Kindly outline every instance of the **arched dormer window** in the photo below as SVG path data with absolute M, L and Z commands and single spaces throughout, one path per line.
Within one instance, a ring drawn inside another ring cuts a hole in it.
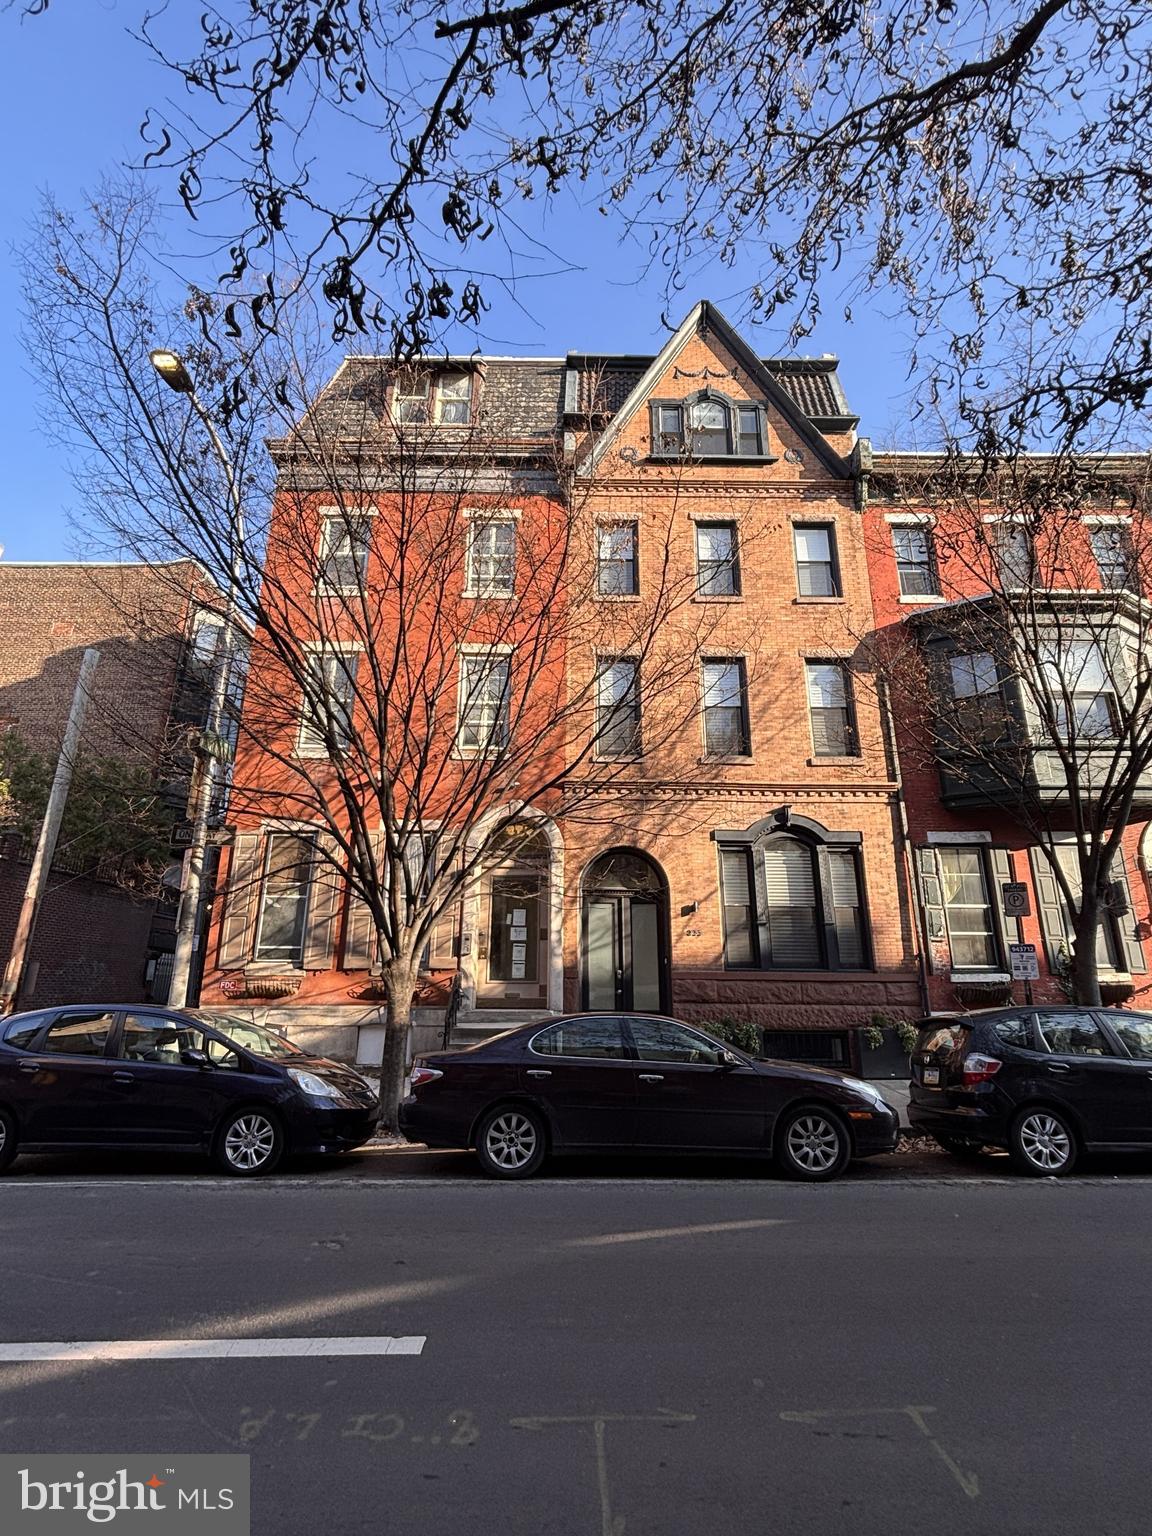
M 678 457 L 684 455 L 705 459 L 769 459 L 765 410 L 760 402 L 732 400 L 712 389 L 706 389 L 681 401 L 654 401 L 650 402 L 652 453 L 654 457 Z
M 833 833 L 805 817 L 781 819 L 767 818 L 744 832 L 717 832 L 726 969 L 836 970 L 869 968 L 871 964 L 859 856 L 860 833 Z

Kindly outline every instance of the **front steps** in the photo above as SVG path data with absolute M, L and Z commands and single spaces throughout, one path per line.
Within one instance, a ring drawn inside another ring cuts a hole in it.
M 462 1009 L 454 1026 L 451 1045 L 455 1047 L 476 1044 L 506 1030 L 533 1023 L 542 1022 L 556 1016 L 548 1009 L 530 1008 L 484 1009 Z

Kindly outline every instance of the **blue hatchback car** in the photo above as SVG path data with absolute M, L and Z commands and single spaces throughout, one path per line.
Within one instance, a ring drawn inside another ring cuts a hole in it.
M 377 1092 L 352 1067 L 310 1055 L 273 1031 L 227 1016 L 148 1005 L 72 1005 L 16 1015 L 0 1022 L 0 1171 L 8 1167 L 19 1151 L 72 1151 L 83 1148 L 154 1148 L 196 1150 L 209 1154 L 224 1173 L 245 1177 L 271 1172 L 286 1153 L 336 1153 L 357 1147 L 372 1136 L 377 1115 Z

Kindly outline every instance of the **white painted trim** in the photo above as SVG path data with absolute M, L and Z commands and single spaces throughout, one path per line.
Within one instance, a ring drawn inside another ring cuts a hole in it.
M 317 514 L 320 520 L 330 520 L 334 519 L 349 520 L 360 516 L 374 517 L 379 515 L 379 509 L 373 505 L 356 505 L 345 507 L 337 505 L 322 505 L 317 508 Z
M 1089 527 L 1112 525 L 1130 526 L 1132 522 L 1131 515 L 1084 514 L 1081 521 Z
M 538 825 L 548 839 L 550 851 L 548 906 L 549 938 L 547 992 L 547 1008 L 555 1014 L 563 1010 L 564 902 L 564 841 L 558 827 L 548 815 L 521 801 L 511 801 L 493 809 L 479 821 L 469 842 L 470 850 L 474 851 L 483 844 L 489 828 L 498 821 L 519 818 Z M 470 882 L 463 901 L 463 932 L 470 934 L 471 944 L 469 955 L 460 959 L 465 1008 L 474 1008 L 476 996 L 481 899 L 481 883 L 485 877 L 482 869 L 476 872 Z
M 884 514 L 884 521 L 890 525 L 905 526 L 920 526 L 935 527 L 937 520 L 936 514 L 928 512 L 896 512 Z
M 460 655 L 510 655 L 514 653 L 515 647 L 509 643 L 489 643 L 459 642 L 456 649 Z
M 996 984 L 1011 983 L 1012 977 L 1006 972 L 953 971 L 950 974 L 950 980 L 954 983 L 989 983 Z
M 987 831 L 948 831 L 944 832 L 928 832 L 925 839 L 929 845 L 990 845 L 992 841 L 992 834 Z
M 481 507 L 463 508 L 460 513 L 464 520 L 480 519 L 487 521 L 522 521 L 523 511 L 519 508 L 501 506 L 499 507 Z
M 37 1362 L 173 1359 L 229 1359 L 286 1357 L 420 1355 L 427 1336 L 382 1336 L 217 1338 L 104 1340 L 100 1341 L 0 1342 L 0 1361 Z
M 922 595 L 907 596 L 903 595 L 899 596 L 898 601 L 901 605 L 910 606 L 928 606 L 939 605 L 948 600 L 941 594 L 920 594 Z

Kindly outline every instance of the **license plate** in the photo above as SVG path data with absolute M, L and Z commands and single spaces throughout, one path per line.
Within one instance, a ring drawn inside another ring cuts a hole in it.
M 925 1068 L 923 1071 L 923 1083 L 927 1086 L 938 1086 L 940 1079 L 940 1070 L 937 1068 Z

